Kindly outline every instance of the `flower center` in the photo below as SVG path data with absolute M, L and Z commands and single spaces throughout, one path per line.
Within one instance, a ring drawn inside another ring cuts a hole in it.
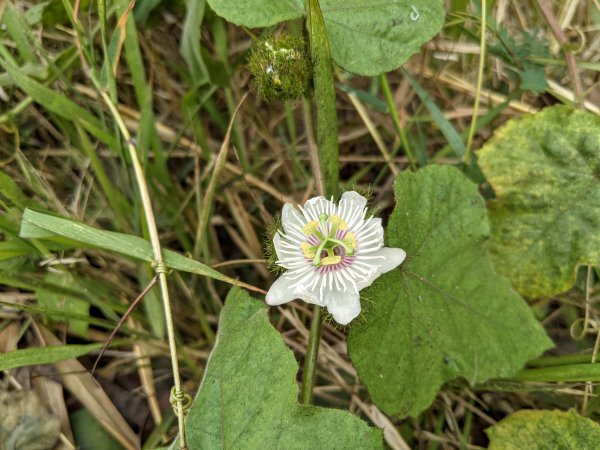
M 308 259 L 312 259 L 312 265 L 316 268 L 339 264 L 345 256 L 353 256 L 358 243 L 353 233 L 347 231 L 347 224 L 341 217 L 336 214 L 328 215 L 324 213 L 319 216 L 319 222 L 312 221 L 305 225 L 302 232 L 310 238 L 300 246 L 304 256 Z

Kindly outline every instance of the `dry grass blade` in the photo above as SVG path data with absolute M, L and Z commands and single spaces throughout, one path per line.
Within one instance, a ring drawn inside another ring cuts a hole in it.
M 104 427 L 126 450 L 137 450 L 139 446 L 139 439 L 104 391 L 89 375 L 86 368 L 76 359 L 58 362 L 53 364 L 62 377 L 62 383 Z M 34 322 L 34 328 L 41 342 L 46 346 L 60 345 L 61 341 L 44 326 Z
M 131 0 L 129 4 L 126 9 L 118 20 L 117 27 L 119 31 L 119 35 L 118 39 L 117 48 L 114 55 L 112 63 L 113 74 L 116 78 L 119 60 L 122 52 L 122 48 L 126 37 L 126 28 L 129 17 L 132 11 L 135 4 L 135 0 Z
M 366 109 L 355 94 L 347 94 L 348 97 L 360 116 L 384 158 L 391 171 L 394 176 L 398 175 L 399 171 L 395 165 L 393 159 L 390 155 L 381 136 L 377 130 L 377 128 L 371 119 Z
M 378 428 L 383 429 L 384 439 L 388 446 L 394 450 L 411 450 L 410 446 L 405 441 L 389 418 L 374 405 L 364 403 L 355 397 L 353 401 L 358 404 L 360 408 Z
M 212 175 L 204 195 L 196 232 L 196 238 L 194 246 L 194 255 L 198 256 L 204 240 L 212 206 L 223 169 L 225 165 L 228 152 L 230 139 L 234 124 L 236 115 L 248 94 L 245 94 L 238 104 L 231 118 L 222 144 L 218 154 L 212 171 Z

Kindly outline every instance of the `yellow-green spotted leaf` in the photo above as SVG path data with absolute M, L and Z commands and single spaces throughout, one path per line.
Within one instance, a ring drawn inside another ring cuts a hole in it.
M 360 294 L 364 310 L 363 316 L 352 325 L 347 348 L 361 380 L 365 383 L 374 402 L 387 413 L 401 416 L 418 414 L 430 405 L 441 385 L 459 376 L 472 383 L 479 383 L 491 378 L 512 376 L 530 359 L 552 346 L 550 341 L 524 301 L 511 289 L 507 280 L 496 274 L 486 251 L 489 230 L 483 200 L 474 184 L 455 168 L 446 166 L 430 166 L 415 173 L 405 172 L 398 176 L 395 183 L 396 207 L 390 218 L 386 233 L 386 246 L 403 248 L 407 254 L 407 260 L 396 269 L 382 276 Z
M 548 108 L 537 114 L 510 121 L 496 132 L 494 136 L 478 153 L 479 165 L 495 192 L 497 198 L 488 206 L 492 233 L 490 252 L 497 270 L 509 278 L 514 286 L 522 295 L 533 298 L 552 295 L 567 290 L 574 284 L 577 266 L 584 264 L 600 267 L 600 117 L 591 113 L 573 110 L 562 106 Z
M 400 67 L 410 56 L 419 51 L 420 46 L 432 38 L 442 27 L 445 14 L 443 0 L 392 0 L 382 1 L 362 0 L 319 0 L 328 35 L 333 60 L 347 71 L 362 75 L 377 75 Z M 305 0 L 208 0 L 211 7 L 217 14 L 236 24 L 251 27 L 268 27 L 283 21 L 303 17 L 305 13 Z
M 490 440 L 489 450 L 597 450 L 600 445 L 600 426 L 591 420 L 580 416 L 573 410 L 568 412 L 543 410 L 522 410 L 513 414 L 496 425 L 486 430 Z
M 234 288 L 227 297 L 220 321 L 217 343 L 211 355 L 202 384 L 186 419 L 186 433 L 190 449 L 383 449 L 382 431 L 370 427 L 364 422 L 347 411 L 297 404 L 298 390 L 296 379 L 298 365 L 291 350 L 286 346 L 278 331 L 269 322 L 267 314 L 268 308 L 263 302 L 252 298 L 242 290 Z M 173 443 L 171 449 L 179 448 L 178 443 Z

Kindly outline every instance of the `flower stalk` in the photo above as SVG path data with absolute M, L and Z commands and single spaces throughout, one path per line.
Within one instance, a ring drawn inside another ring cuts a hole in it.
M 316 372 L 317 361 L 322 325 L 322 307 L 315 305 L 311 326 L 303 374 L 302 387 L 300 401 L 301 404 L 308 405 L 312 403 L 313 393 L 312 393 Z

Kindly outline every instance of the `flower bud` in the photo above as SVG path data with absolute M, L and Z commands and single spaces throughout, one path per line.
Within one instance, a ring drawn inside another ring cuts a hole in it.
M 298 99 L 306 95 L 309 79 L 309 66 L 303 39 L 291 35 L 283 34 L 277 37 L 270 35 L 255 42 L 251 48 L 248 64 L 249 69 L 254 77 L 254 83 L 263 99 L 268 101 Z

